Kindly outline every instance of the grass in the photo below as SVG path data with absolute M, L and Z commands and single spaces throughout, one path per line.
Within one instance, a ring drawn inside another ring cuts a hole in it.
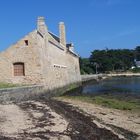
M 93 103 L 91 104 L 96 104 L 111 108 L 122 110 L 140 110 L 140 100 L 135 99 L 134 101 L 134 99 L 129 101 L 121 100 L 120 100 L 116 98 L 110 97 L 112 98 L 105 96 L 100 95 L 98 96 L 62 96 L 62 98 L 67 98 L 75 100 L 79 100 L 84 102 Z
M 71 84 L 68 89 L 68 91 L 70 91 L 76 88 L 77 88 L 77 84 Z
M 0 83 L 0 89 L 5 88 L 16 87 L 20 85 L 8 83 Z
M 129 70 L 134 73 L 140 73 L 140 68 L 135 68 L 133 69 Z

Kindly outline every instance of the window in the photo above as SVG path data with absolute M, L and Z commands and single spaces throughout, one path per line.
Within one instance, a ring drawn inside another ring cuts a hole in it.
M 25 44 L 25 46 L 28 46 L 28 40 L 24 40 Z
M 13 64 L 14 68 L 14 76 L 25 76 L 24 63 L 18 62 L 19 63 L 15 63 Z

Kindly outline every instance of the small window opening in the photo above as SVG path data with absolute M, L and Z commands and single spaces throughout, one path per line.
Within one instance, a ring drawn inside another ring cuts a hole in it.
M 28 40 L 24 40 L 25 44 L 25 46 L 28 46 Z

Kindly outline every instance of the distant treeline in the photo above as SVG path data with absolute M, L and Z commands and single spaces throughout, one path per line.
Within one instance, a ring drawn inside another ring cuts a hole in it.
M 140 61 L 140 46 L 137 46 L 136 48 L 132 50 L 133 49 L 111 49 L 99 50 L 95 50 L 91 52 L 91 56 L 88 58 L 80 58 L 80 62 L 81 74 L 85 74 L 85 73 L 89 74 L 94 73 L 102 73 L 119 72 L 123 72 L 131 69 L 132 66 L 135 66 L 135 61 Z

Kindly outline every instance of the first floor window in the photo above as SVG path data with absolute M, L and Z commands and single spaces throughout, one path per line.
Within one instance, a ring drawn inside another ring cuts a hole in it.
M 15 63 L 13 64 L 14 68 L 14 76 L 25 76 L 24 63 L 18 62 L 19 63 Z

